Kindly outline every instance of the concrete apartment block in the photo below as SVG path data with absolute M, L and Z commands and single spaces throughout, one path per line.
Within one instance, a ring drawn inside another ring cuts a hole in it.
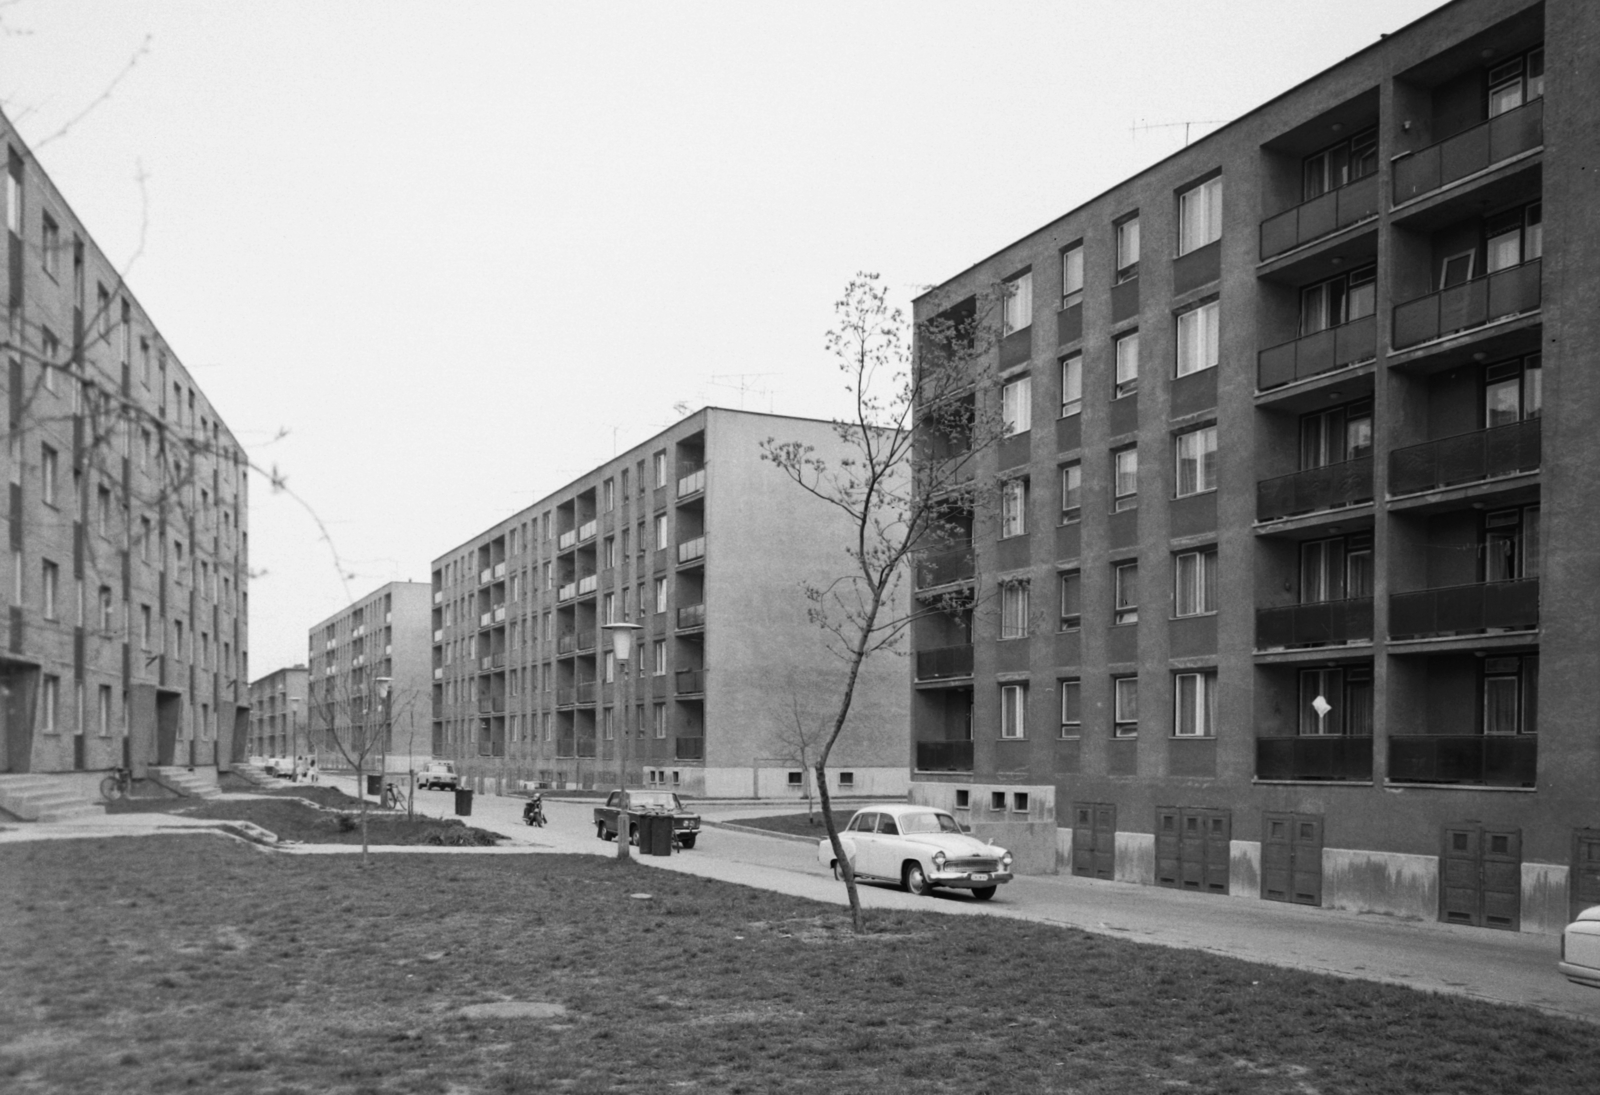
M 957 308 L 1003 282 L 1011 293 L 997 362 L 1011 405 L 1031 408 L 1031 423 L 992 453 L 990 471 L 1020 485 L 1023 515 L 972 514 L 973 537 L 922 569 L 920 596 L 967 586 L 1013 609 L 964 622 L 928 618 L 913 632 L 913 796 L 953 806 L 1024 853 L 1028 868 L 1528 932 L 1555 931 L 1576 908 L 1600 902 L 1600 754 L 1595 747 L 1593 682 L 1600 677 L 1599 389 L 1590 360 L 1600 339 L 1600 226 L 1588 208 L 1600 135 L 1600 7 L 1582 0 L 1456 0 L 979 262 L 917 301 L 919 319 Z
M 803 583 L 826 584 L 844 572 L 849 529 L 835 510 L 806 494 L 760 456 L 763 439 L 800 440 L 830 460 L 842 454 L 841 443 L 827 422 L 705 408 L 439 557 L 433 564 L 433 749 L 471 777 L 582 787 L 628 784 L 669 787 L 690 795 L 800 799 L 808 780 L 791 741 L 797 719 L 811 732 L 829 717 L 843 679 L 843 663 L 827 649 L 822 631 L 808 619 Z M 886 651 L 866 664 L 844 736 L 832 757 L 830 789 L 848 794 L 901 795 L 907 790 L 905 662 Z M 617 661 L 607 621 L 639 624 L 627 666 Z
M 304 665 L 296 665 L 277 670 L 249 684 L 250 709 L 248 749 L 249 755 L 265 757 L 295 757 L 310 753 L 308 690 L 309 669 Z

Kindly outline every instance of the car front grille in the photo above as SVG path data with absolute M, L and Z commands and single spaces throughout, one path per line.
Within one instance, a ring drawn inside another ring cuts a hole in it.
M 995 859 L 988 857 L 967 857 L 965 858 L 953 858 L 945 860 L 944 869 L 948 871 L 981 872 L 994 872 L 999 870 L 999 864 Z

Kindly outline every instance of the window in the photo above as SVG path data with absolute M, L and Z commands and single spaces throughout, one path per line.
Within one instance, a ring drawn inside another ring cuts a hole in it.
M 1115 389 L 1114 398 L 1136 393 L 1138 385 L 1139 355 L 1139 332 L 1134 330 L 1117 337 L 1115 341 Z
M 22 169 L 20 159 L 11 159 L 6 176 L 5 209 L 6 227 L 12 233 L 20 236 L 22 232 Z
M 1491 366 L 1485 372 L 1485 429 L 1540 417 L 1542 409 L 1542 355 L 1535 354 L 1521 360 Z
M 1217 551 L 1214 547 L 1199 551 L 1180 554 L 1175 559 L 1175 614 L 1180 617 L 1216 612 L 1215 574 L 1217 563 Z
M 1002 411 L 1003 431 L 1006 436 L 1031 431 L 1031 377 L 1023 376 L 1004 384 L 1002 388 Z
M 1069 355 L 1061 361 L 1061 401 L 1060 418 L 1080 414 L 1082 405 L 1082 353 Z
M 616 540 L 614 536 L 608 536 L 603 539 L 602 548 L 602 566 L 607 569 L 615 567 L 616 563 Z
M 1114 478 L 1114 510 L 1119 511 L 1134 508 L 1137 504 L 1138 453 L 1135 445 L 1113 452 Z
M 1215 737 L 1217 680 L 1215 671 L 1175 674 L 1175 690 L 1174 735 L 1181 737 Z
M 113 532 L 111 520 L 112 510 L 112 493 L 110 489 L 101 485 L 97 490 L 97 530 L 101 536 L 109 536 Z
M 665 579 L 657 577 L 654 581 L 654 612 L 659 613 L 665 613 L 668 607 L 667 600 L 667 585 Z
M 1542 257 L 1542 203 L 1533 204 L 1488 219 L 1485 224 L 1486 246 L 1486 272 L 1491 274 Z
M 1136 623 L 1138 619 L 1138 566 L 1136 562 L 1113 564 L 1114 592 L 1114 623 L 1119 625 Z
M 49 330 L 41 327 L 40 334 L 43 387 L 50 392 L 56 392 L 56 371 L 54 364 L 58 359 L 60 351 L 59 339 Z
M 668 519 L 666 514 L 660 514 L 655 517 L 655 546 L 657 550 L 665 550 L 668 546 Z
M 1371 736 L 1373 729 L 1373 701 L 1372 672 L 1369 666 L 1345 667 L 1301 670 L 1299 677 L 1299 709 L 1298 732 L 1300 736 Z
M 654 486 L 659 488 L 666 486 L 666 455 L 664 451 L 653 454 Z
M 1186 254 L 1219 239 L 1222 228 L 1222 178 L 1217 176 L 1191 188 L 1179 195 L 1179 255 Z
M 1372 400 L 1363 399 L 1338 407 L 1305 415 L 1300 419 L 1301 471 L 1323 467 L 1371 455 L 1373 432 Z
M 615 682 L 617 662 L 614 650 L 606 650 L 603 666 L 603 682 L 609 684 Z
M 1487 582 L 1506 581 L 1535 577 L 1540 574 L 1540 506 L 1531 506 L 1486 513 L 1483 518 L 1483 580 Z
M 1059 738 L 1078 738 L 1081 733 L 1081 685 L 1079 679 L 1063 679 L 1059 681 L 1060 701 L 1060 723 Z
M 1483 672 L 1483 733 L 1488 734 L 1533 734 L 1537 732 L 1537 704 L 1538 656 L 1513 656 L 1485 658 Z
M 57 483 L 59 461 L 57 451 L 48 445 L 41 445 L 41 499 L 46 505 L 55 506 L 57 502 Z
M 1027 513 L 1028 479 L 1016 478 L 1003 481 L 1001 488 L 1001 522 L 1000 537 L 1004 539 L 1025 534 L 1027 530 L 1026 511 Z
M 1138 677 L 1129 676 L 1113 678 L 1114 724 L 1114 737 L 1124 738 L 1137 736 L 1138 710 Z
M 141 637 L 141 650 L 150 650 L 153 631 L 153 618 L 151 606 L 140 604 Z
M 1176 375 L 1180 377 L 1217 366 L 1219 359 L 1219 302 L 1212 300 L 1177 315 L 1177 360 Z
M 652 644 L 652 675 L 657 676 L 665 676 L 667 671 L 666 644 L 664 640 L 654 640 Z
M 1060 606 L 1058 631 L 1077 631 L 1081 626 L 1081 572 L 1074 570 L 1061 572 L 1058 577 Z
M 59 278 L 60 254 L 59 226 L 47 212 L 42 215 L 41 240 L 42 262 L 44 271 L 53 279 Z
M 1084 284 L 1084 264 L 1083 247 L 1080 241 L 1066 248 L 1061 252 L 1062 296 L 1061 308 L 1065 308 L 1081 304 Z
M 1490 68 L 1488 75 L 1487 111 L 1490 119 L 1544 96 L 1544 51 L 1541 46 L 1522 56 Z
M 1182 497 L 1217 489 L 1216 453 L 1217 449 L 1217 426 L 1211 425 L 1179 434 L 1175 439 L 1176 471 L 1176 497 Z
M 99 589 L 98 601 L 99 605 L 100 627 L 102 631 L 109 632 L 113 630 L 115 622 L 113 592 L 110 586 L 101 585 Z
M 1078 520 L 1081 515 L 1081 464 L 1076 462 L 1061 466 L 1061 524 Z
M 1027 684 L 1007 684 L 1001 686 L 1001 738 L 1018 739 L 1025 736 L 1025 728 Z
M 842 789 L 854 787 L 854 775 L 853 771 L 842 771 L 838 773 L 838 786 Z M 674 773 L 675 778 L 678 773 Z
M 1375 267 L 1370 265 L 1306 287 L 1300 293 L 1300 333 L 1302 337 L 1345 324 L 1375 314 Z
M 608 592 L 603 595 L 602 602 L 602 623 L 609 624 L 617 622 L 618 618 L 616 614 L 616 599 L 614 593 Z
M 112 687 L 108 685 L 99 685 L 98 690 L 97 718 L 98 732 L 101 736 L 110 736 L 112 729 L 113 695 Z
M 1137 277 L 1140 246 L 1139 217 L 1135 214 L 1116 224 L 1115 229 L 1116 259 L 1117 266 L 1116 275 L 1117 284 Z
M 1307 542 L 1301 545 L 1301 604 L 1371 597 L 1373 585 L 1372 540 L 1371 532 Z
M 1302 200 L 1307 201 L 1376 172 L 1378 156 L 1376 127 L 1370 127 L 1303 160 L 1303 187 Z
M 1021 812 L 1026 813 L 1029 808 L 1029 794 L 1025 792 L 1013 792 L 1012 797 L 1012 810 L 1015 812 Z
M 603 508 L 606 513 L 615 510 L 616 500 L 616 484 L 614 478 L 607 478 L 603 483 Z
M 39 723 L 42 732 L 53 733 L 60 730 L 59 715 L 60 677 L 47 674 L 42 677 L 41 685 Z
M 655 738 L 662 739 L 666 737 L 666 709 L 664 704 L 654 704 L 652 714 L 653 734 Z
M 1008 335 L 1031 326 L 1032 304 L 1031 279 L 1031 270 L 1007 281 L 1003 286 L 1004 300 L 1003 323 L 1003 334 Z
M 602 709 L 602 730 L 603 740 L 615 740 L 615 708 L 607 707 Z
M 786 773 L 788 787 L 796 789 L 800 789 L 803 785 L 803 771 L 791 770 Z
M 59 568 L 57 564 L 49 560 L 42 560 L 41 612 L 46 620 L 53 620 L 57 617 L 58 601 Z
M 1442 260 L 1440 274 L 1440 289 L 1447 288 L 1469 281 L 1473 276 L 1476 253 L 1474 249 L 1447 256 Z
M 1029 630 L 1028 620 L 1029 612 L 1029 584 L 1023 581 L 1009 581 L 1001 583 L 1001 614 L 1000 639 L 1014 639 L 1027 637 Z

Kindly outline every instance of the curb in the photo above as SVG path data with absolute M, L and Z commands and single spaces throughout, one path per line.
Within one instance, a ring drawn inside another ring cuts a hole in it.
M 702 828 L 713 827 L 748 834 L 814 845 L 818 839 L 797 834 L 782 833 L 726 821 L 714 821 L 701 818 Z

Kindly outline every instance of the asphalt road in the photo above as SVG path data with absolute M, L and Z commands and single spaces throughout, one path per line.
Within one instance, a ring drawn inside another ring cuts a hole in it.
M 1018 878 L 982 905 L 963 894 L 939 892 L 921 899 L 881 885 L 861 886 L 863 907 L 917 909 L 955 914 L 1001 916 L 1057 924 L 1151 944 L 1188 948 L 1271 964 L 1527 1006 L 1600 1023 L 1600 991 L 1571 984 L 1558 974 L 1559 938 L 1421 922 L 1058 875 Z M 695 849 L 668 857 L 637 857 L 645 866 L 714 878 L 844 905 L 844 889 L 817 860 L 815 845 L 712 826 L 703 833 Z M 522 798 L 476 795 L 471 824 L 508 834 L 524 850 L 616 856 L 615 844 L 596 839 L 592 820 L 593 801 L 547 799 L 548 826 L 534 829 L 521 823 Z M 702 817 L 715 822 L 784 811 L 782 805 L 705 804 Z M 416 805 L 427 814 L 453 817 L 454 795 L 446 791 L 418 791 Z

